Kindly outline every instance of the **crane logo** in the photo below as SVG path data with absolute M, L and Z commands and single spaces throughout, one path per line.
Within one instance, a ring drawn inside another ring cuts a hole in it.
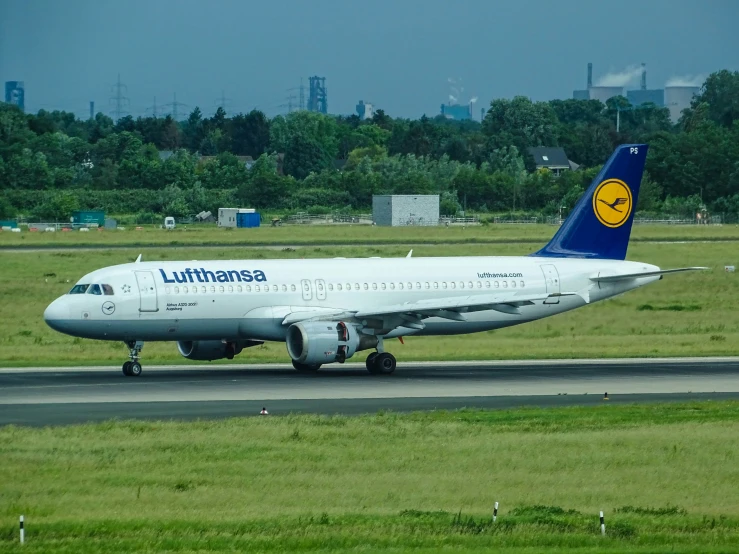
M 611 228 L 617 228 L 623 225 L 628 219 L 631 214 L 633 205 L 631 189 L 622 181 L 617 179 L 607 179 L 598 186 L 593 196 L 593 206 L 594 212 L 598 220 L 604 225 Z

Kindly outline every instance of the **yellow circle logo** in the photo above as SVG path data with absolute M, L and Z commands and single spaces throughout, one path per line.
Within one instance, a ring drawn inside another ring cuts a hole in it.
M 597 188 L 593 196 L 593 208 L 596 216 L 601 223 L 606 226 L 612 228 L 617 228 L 624 224 L 630 216 L 632 209 L 632 195 L 630 189 L 623 181 L 616 179 L 608 179 L 600 184 Z

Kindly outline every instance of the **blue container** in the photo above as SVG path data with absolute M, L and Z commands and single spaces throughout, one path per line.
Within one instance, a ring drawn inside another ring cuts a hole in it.
M 253 213 L 237 213 L 236 223 L 238 228 L 252 228 L 260 226 L 260 214 L 255 212 Z

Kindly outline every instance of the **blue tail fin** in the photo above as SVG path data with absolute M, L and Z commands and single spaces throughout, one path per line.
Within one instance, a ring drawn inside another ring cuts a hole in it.
M 545 247 L 532 255 L 543 257 L 566 258 L 588 258 L 625 260 L 636 205 L 648 148 L 644 143 L 637 145 L 622 145 L 617 148 L 585 193 L 578 201 L 573 210 L 552 239 Z

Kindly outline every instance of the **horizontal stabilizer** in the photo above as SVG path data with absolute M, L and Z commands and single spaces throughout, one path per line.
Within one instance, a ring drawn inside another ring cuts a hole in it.
M 690 271 L 703 270 L 710 269 L 706 267 L 689 267 L 685 268 L 679 268 L 673 269 L 652 271 L 636 273 L 615 275 L 597 276 L 591 276 L 590 279 L 597 282 L 615 282 L 640 278 L 665 275 L 666 274 Z

